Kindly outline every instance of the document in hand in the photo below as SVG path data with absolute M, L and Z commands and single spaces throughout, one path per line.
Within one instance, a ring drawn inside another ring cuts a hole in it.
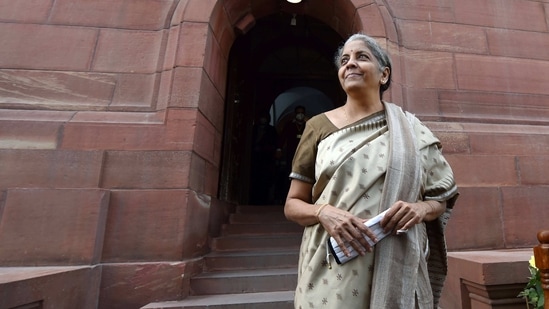
M 330 237 L 327 245 L 329 250 L 335 259 L 338 264 L 343 264 L 353 259 L 360 254 L 347 242 L 344 244 L 351 256 L 346 256 L 334 238 Z M 374 217 L 366 221 L 364 224 L 373 231 L 378 241 L 378 242 L 391 233 L 384 233 L 380 225 L 381 220 L 387 211 L 386 210 Z M 374 242 L 368 237 L 364 235 L 365 238 L 372 247 L 377 243 Z

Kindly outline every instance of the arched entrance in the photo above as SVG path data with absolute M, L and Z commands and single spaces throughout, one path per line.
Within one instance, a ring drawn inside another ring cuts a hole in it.
M 306 107 L 308 118 L 337 106 L 344 100 L 344 95 L 340 88 L 332 58 L 337 47 L 342 42 L 343 38 L 323 22 L 309 16 L 279 12 L 259 19 L 250 31 L 236 39 L 229 58 L 225 118 L 225 128 L 223 148 L 220 194 L 221 199 L 240 204 L 246 204 L 252 202 L 260 204 L 272 204 L 281 203 L 286 192 L 282 182 L 287 176 L 284 166 L 290 163 L 280 158 L 271 162 L 273 168 L 264 168 L 258 171 L 253 168 L 251 162 L 255 162 L 253 151 L 254 126 L 261 115 L 270 114 L 272 124 L 280 135 L 285 124 L 291 121 L 294 109 L 298 105 Z M 266 195 L 259 200 L 251 198 L 254 190 L 261 190 L 261 196 Z

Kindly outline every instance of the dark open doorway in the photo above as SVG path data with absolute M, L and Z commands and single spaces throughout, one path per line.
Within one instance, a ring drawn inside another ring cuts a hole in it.
M 254 152 L 254 141 L 258 135 L 254 135 L 254 125 L 258 125 L 260 115 L 269 115 L 271 123 L 280 135 L 285 124 L 292 122 L 293 113 L 296 106 L 305 106 L 307 118 L 340 105 L 344 100 L 344 94 L 340 88 L 332 58 L 342 40 L 341 36 L 323 23 L 310 16 L 296 15 L 281 12 L 260 19 L 250 31 L 236 39 L 231 51 L 228 68 L 224 139 L 220 183 L 220 199 L 239 204 L 281 204 L 287 192 L 287 167 L 290 163 L 279 156 L 274 160 L 263 160 L 258 164 L 257 156 Z

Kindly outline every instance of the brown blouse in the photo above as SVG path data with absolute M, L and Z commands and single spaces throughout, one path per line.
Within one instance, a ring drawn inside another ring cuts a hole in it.
M 340 129 L 333 124 L 324 113 L 321 114 L 317 115 L 308 120 L 299 144 L 296 150 L 292 163 L 292 172 L 289 178 L 294 178 L 313 184 L 315 181 L 315 164 L 319 142 Z M 384 115 L 385 111 L 381 111 L 366 117 L 369 118 L 379 117 L 380 115 Z M 365 119 L 361 119 L 356 122 L 366 121 Z M 347 125 L 352 126 L 357 122 Z

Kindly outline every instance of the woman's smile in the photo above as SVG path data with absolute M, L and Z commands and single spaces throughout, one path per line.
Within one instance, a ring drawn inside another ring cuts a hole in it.
M 345 77 L 345 79 L 352 78 L 357 78 L 363 76 L 361 75 L 363 74 L 359 73 L 351 72 L 353 73 L 348 73 Z

